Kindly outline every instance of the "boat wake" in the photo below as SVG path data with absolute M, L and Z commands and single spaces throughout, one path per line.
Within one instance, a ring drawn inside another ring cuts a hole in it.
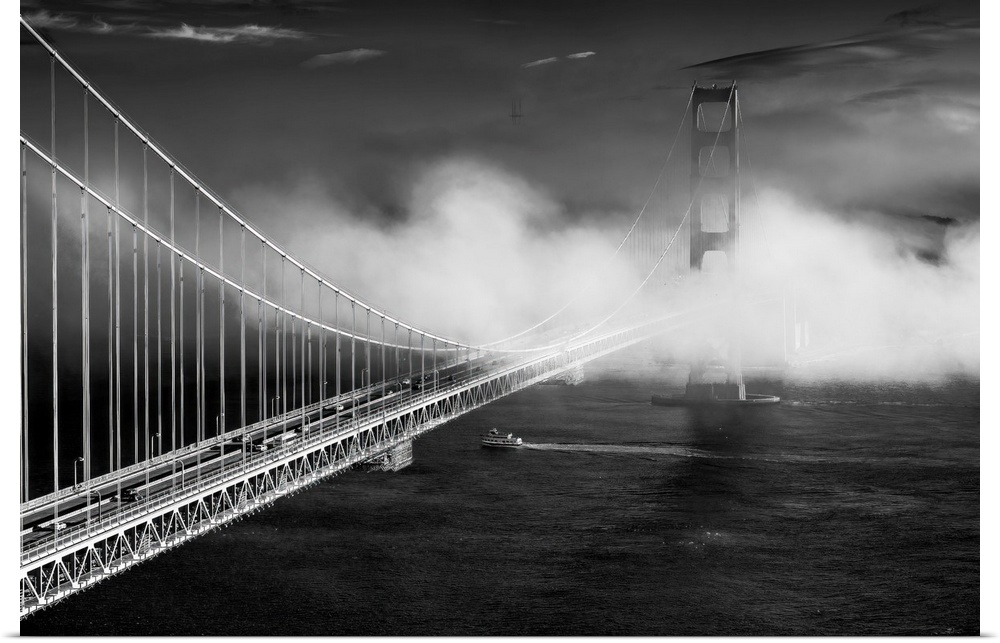
M 647 455 L 670 455 L 679 457 L 710 458 L 727 457 L 700 450 L 678 446 L 617 445 L 613 444 L 587 444 L 565 443 L 523 443 L 522 447 L 526 449 L 571 452 L 622 454 Z
M 626 445 L 604 444 L 554 443 L 530 443 L 524 442 L 522 448 L 531 450 L 645 456 L 654 456 L 661 455 L 685 458 L 698 458 L 718 460 L 736 460 L 783 463 L 820 463 L 867 462 L 868 458 L 839 454 L 835 455 L 751 453 L 735 454 L 725 454 L 676 445 Z
M 814 407 L 843 405 L 850 406 L 854 405 L 859 406 L 883 406 L 906 407 L 930 407 L 932 408 L 961 406 L 965 407 L 969 405 L 958 405 L 951 403 L 929 402 L 897 401 L 885 400 L 784 400 L 786 406 Z

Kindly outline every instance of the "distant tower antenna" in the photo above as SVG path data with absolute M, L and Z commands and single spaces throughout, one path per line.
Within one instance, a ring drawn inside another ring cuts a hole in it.
M 511 105 L 511 112 L 509 116 L 513 124 L 517 124 L 518 120 L 522 117 L 521 102 L 521 98 L 513 98 Z

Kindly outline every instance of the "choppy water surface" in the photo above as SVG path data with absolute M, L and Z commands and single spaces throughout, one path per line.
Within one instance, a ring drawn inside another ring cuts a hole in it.
M 152 560 L 21 622 L 21 634 L 157 635 L 620 634 L 646 635 L 975 634 L 979 631 L 979 382 L 950 378 L 931 385 L 833 382 L 796 375 L 797 383 L 763 382 L 755 389 L 783 395 L 782 405 L 742 410 L 701 411 L 650 406 L 649 395 L 682 387 L 683 372 L 661 367 L 634 368 L 612 360 L 578 387 L 537 386 L 446 424 L 414 443 L 415 464 L 398 474 L 349 472 L 224 529 Z M 482 449 L 477 436 L 494 426 L 524 438 L 521 450 Z

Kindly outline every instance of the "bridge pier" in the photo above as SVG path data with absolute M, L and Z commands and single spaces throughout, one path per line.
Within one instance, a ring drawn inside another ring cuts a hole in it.
M 413 463 L 412 445 L 414 440 L 404 440 L 393 447 L 386 452 L 370 460 L 363 462 L 362 466 L 365 470 L 372 471 L 390 471 L 397 472 Z
M 746 400 L 745 384 L 741 383 L 734 383 L 730 382 L 720 383 L 693 383 L 689 382 L 686 386 L 685 393 L 685 397 L 692 400 L 710 401 L 719 400 Z
M 579 365 L 570 368 L 540 383 L 541 384 L 567 385 L 574 386 L 582 383 L 585 379 L 585 372 L 583 366 Z

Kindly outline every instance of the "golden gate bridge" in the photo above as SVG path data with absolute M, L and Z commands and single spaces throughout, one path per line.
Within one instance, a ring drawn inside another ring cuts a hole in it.
M 30 110 L 22 106 L 20 145 L 21 338 L 20 615 L 24 617 L 179 544 L 361 463 L 395 471 L 412 461 L 412 440 L 456 416 L 603 356 L 673 330 L 712 323 L 734 314 L 729 297 L 693 306 L 680 285 L 699 279 L 697 289 L 723 289 L 748 306 L 763 295 L 735 278 L 768 256 L 763 218 L 742 203 L 755 187 L 741 182 L 745 140 L 736 84 L 695 85 L 650 195 L 601 269 L 624 268 L 630 287 L 597 297 L 600 281 L 582 279 L 580 290 L 544 319 L 504 339 L 476 344 L 413 325 L 347 291 L 276 244 L 163 149 L 22 18 L 22 39 L 34 44 L 21 57 L 47 66 L 48 90 Z M 704 387 L 698 365 L 691 369 L 695 396 L 746 399 L 737 343 L 727 356 L 726 383 Z M 594 310 L 593 300 L 612 302 Z

